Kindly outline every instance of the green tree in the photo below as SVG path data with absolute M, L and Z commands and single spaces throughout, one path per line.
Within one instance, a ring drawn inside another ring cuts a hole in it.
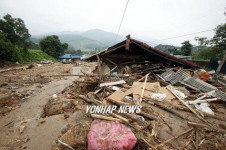
M 190 56 L 192 52 L 192 47 L 193 49 L 192 43 L 191 45 L 189 41 L 184 41 L 182 44 L 181 50 L 181 54 L 186 56 Z
M 29 41 L 30 36 L 29 32 L 25 25 L 23 20 L 19 18 L 13 18 L 11 15 L 7 14 L 2 18 L 4 19 L 0 19 L 0 33 L 4 33 L 5 37 L 5 41 L 9 42 L 13 43 L 12 44 L 24 49 L 25 50 L 31 46 L 31 44 L 30 39 Z
M 27 50 L 31 45 L 32 41 L 31 43 L 29 39 L 30 35 L 29 32 L 25 25 L 23 20 L 19 18 L 14 18 L 10 15 L 8 14 L 1 18 L 0 21 L 0 59 L 8 61 L 17 61 L 22 62 L 23 60 L 23 58 L 25 58 L 28 52 Z
M 214 37 L 209 40 L 205 37 L 196 37 L 195 40 L 198 41 L 198 42 L 200 49 L 198 52 L 194 53 L 194 56 L 198 58 L 213 58 L 217 57 L 219 58 L 223 56 L 225 54 L 226 50 L 226 23 L 222 25 L 218 25 L 215 30 L 215 34 Z
M 76 53 L 74 54 L 79 55 L 83 55 L 82 51 L 80 49 L 74 52 Z
M 223 56 L 226 52 L 226 23 L 225 23 L 221 25 L 218 25 L 215 30 L 215 34 L 213 38 L 210 41 L 210 43 L 214 48 L 216 52 L 216 55 L 219 56 Z
M 1 33 L 0 34 L 0 58 L 4 60 L 11 61 L 17 61 L 18 56 L 17 54 L 18 50 L 16 46 L 15 48 L 15 44 L 14 46 L 10 41 L 6 41 L 5 34 Z
M 68 47 L 68 44 L 66 43 L 61 43 L 58 36 L 54 35 L 50 36 L 48 36 L 40 40 L 39 44 L 42 51 L 46 53 L 55 58 L 57 58 L 62 55 L 63 55 L 65 51 Z
M 216 57 L 215 49 L 212 47 L 206 47 L 204 48 L 203 48 L 199 50 L 193 54 L 193 58 L 200 59 L 209 59 L 215 57 Z
M 208 45 L 209 41 L 208 42 L 207 37 L 195 37 L 195 39 L 198 43 L 200 49 L 203 48 L 207 47 L 205 46 Z
M 69 53 L 73 55 L 75 54 L 75 50 L 71 49 L 69 49 L 65 51 L 65 53 Z
M 171 54 L 176 55 L 180 55 L 182 53 L 176 48 L 172 48 L 170 49 L 170 48 L 166 50 Z
M 39 50 L 40 49 L 39 44 L 33 43 L 32 42 L 32 46 L 31 49 L 35 50 Z

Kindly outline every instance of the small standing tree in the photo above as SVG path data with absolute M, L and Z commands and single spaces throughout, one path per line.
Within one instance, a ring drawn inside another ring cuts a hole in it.
M 48 36 L 40 40 L 39 44 L 42 51 L 46 53 L 55 58 L 57 58 L 61 55 L 63 55 L 65 51 L 68 47 L 68 44 L 66 43 L 61 43 L 58 36 L 54 35 L 50 36 Z
M 181 54 L 186 56 L 190 56 L 192 52 L 192 47 L 193 49 L 192 43 L 191 45 L 189 41 L 184 41 L 182 44 L 181 50 Z

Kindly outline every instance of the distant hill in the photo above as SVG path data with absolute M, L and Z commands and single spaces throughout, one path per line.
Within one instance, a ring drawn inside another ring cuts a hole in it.
M 154 47 L 165 52 L 167 52 L 168 49 L 174 49 L 172 48 L 180 49 L 180 47 L 169 45 L 163 45 L 161 44 Z
M 164 45 L 160 44 L 154 47 L 165 52 L 169 52 L 166 50 L 175 48 L 177 49 L 180 49 L 181 47 L 170 45 Z M 198 46 L 193 46 L 193 47 L 192 51 L 196 52 L 197 51 L 201 48 Z
M 126 37 L 119 35 L 118 36 L 116 42 L 115 39 L 117 35 L 115 33 L 109 32 L 104 31 L 99 29 L 92 29 L 94 30 L 89 30 L 85 32 L 84 31 L 81 35 L 90 39 L 92 39 L 100 42 L 101 43 L 106 45 L 107 46 L 111 46 L 126 39 Z
M 104 31 L 99 29 L 92 29 L 94 30 L 89 30 L 84 32 L 72 31 L 74 32 L 67 31 L 63 32 L 49 33 L 42 35 L 32 35 L 30 39 L 31 39 L 32 42 L 37 43 L 41 40 L 40 39 L 46 37 L 44 36 L 53 35 L 58 35 L 61 41 L 61 42 L 65 42 L 69 44 L 69 49 L 73 49 L 78 50 L 76 49 L 85 50 L 92 50 L 95 48 L 100 49 L 98 50 L 103 50 L 121 41 L 126 39 L 126 38 L 120 35 L 118 37 L 116 41 L 115 42 L 116 34 L 109 32 Z

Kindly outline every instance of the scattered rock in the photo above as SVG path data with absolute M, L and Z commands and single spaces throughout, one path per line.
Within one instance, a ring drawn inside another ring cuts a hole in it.
M 61 130 L 62 135 L 63 134 L 67 132 L 70 127 L 70 125 L 68 124 L 64 126 L 63 127 Z
M 39 122 L 41 124 L 45 123 L 47 121 L 43 119 L 40 119 Z
M 28 147 L 26 146 L 21 146 L 21 149 L 26 149 Z
M 62 106 L 62 107 L 64 111 L 68 111 L 74 107 L 73 101 L 71 100 L 64 100 Z
M 83 114 L 84 113 L 78 112 L 75 117 L 76 124 L 80 123 L 81 120 L 87 117 Z
M 7 131 L 9 131 L 9 133 L 14 133 L 14 131 L 15 130 L 11 129 Z
M 27 69 L 31 69 L 35 67 L 33 64 L 30 64 L 27 68 Z
M 62 102 L 57 102 L 59 103 L 50 101 L 44 106 L 44 113 L 45 115 L 43 116 L 50 116 L 54 115 L 61 114 L 63 113 L 62 104 Z
M 96 97 L 94 93 L 95 92 L 89 92 L 87 95 L 89 99 L 95 99 Z
M 82 128 L 81 125 L 75 125 L 70 128 L 67 132 L 60 137 L 60 140 L 63 142 L 68 144 L 69 145 L 74 148 L 78 148 L 77 147 L 86 145 L 86 134 L 84 133 L 88 133 L 89 127 L 88 125 L 84 124 Z M 61 145 L 62 146 L 64 147 L 65 146 Z
M 24 132 L 27 127 L 28 126 L 22 125 L 21 125 L 19 129 L 20 133 L 20 134 L 24 133 Z
M 29 139 L 31 138 L 27 137 L 25 138 L 24 138 L 23 142 L 25 142 L 25 143 L 31 140 Z
M 69 118 L 69 114 L 65 113 L 64 114 L 64 119 L 65 119 Z

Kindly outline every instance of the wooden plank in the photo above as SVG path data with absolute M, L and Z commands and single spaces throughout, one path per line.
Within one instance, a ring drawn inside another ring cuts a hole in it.
M 148 75 L 148 73 L 145 77 L 145 79 L 142 91 L 139 102 L 141 104 L 144 92 L 146 86 Z
M 180 97 L 175 94 L 174 89 L 171 85 L 168 85 L 166 88 L 173 94 L 174 94 L 175 97 L 178 98 L 179 101 L 183 104 L 195 114 L 195 116 L 196 116 L 201 120 L 205 122 L 207 121 L 205 120 L 192 108 L 186 103 L 185 102 L 185 101 L 180 98 Z

